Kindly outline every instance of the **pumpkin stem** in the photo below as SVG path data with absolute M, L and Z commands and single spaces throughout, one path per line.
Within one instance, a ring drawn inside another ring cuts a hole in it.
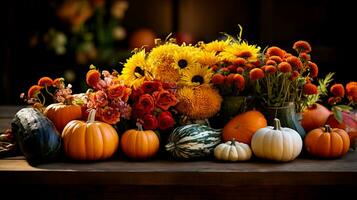
M 143 131 L 143 128 L 141 123 L 139 122 L 137 122 L 136 125 L 138 129 L 138 131 Z
M 324 125 L 325 131 L 326 132 L 327 132 L 331 133 L 331 129 L 330 125 Z
M 281 130 L 281 124 L 279 119 L 278 118 L 274 118 L 274 130 Z
M 87 123 L 93 123 L 95 120 L 96 113 L 96 109 L 92 109 L 89 111 L 88 120 L 87 118 Z
M 235 138 L 232 138 L 231 142 L 231 146 L 232 144 L 234 147 L 236 140 Z

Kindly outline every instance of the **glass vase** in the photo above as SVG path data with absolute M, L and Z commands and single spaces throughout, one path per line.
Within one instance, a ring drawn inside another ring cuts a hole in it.
M 267 120 L 268 124 L 268 125 L 272 126 L 274 123 L 274 118 L 278 118 L 280 120 L 282 128 L 283 127 L 287 127 L 293 129 L 298 132 L 301 137 L 304 138 L 306 133 L 301 125 L 300 120 L 301 122 L 301 114 L 296 112 L 295 108 L 295 104 L 293 102 L 289 102 L 282 105 L 284 106 L 278 107 L 268 107 L 264 108 L 263 112 Z

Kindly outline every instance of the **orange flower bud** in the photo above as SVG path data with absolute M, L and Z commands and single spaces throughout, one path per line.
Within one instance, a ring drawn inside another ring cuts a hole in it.
M 298 53 L 305 52 L 303 53 L 307 53 L 311 52 L 312 49 L 311 48 L 310 44 L 308 42 L 300 40 L 300 41 L 295 42 L 293 46 L 293 49 L 297 51 Z
M 282 73 L 287 73 L 292 71 L 292 69 L 291 65 L 287 62 L 282 62 L 280 63 L 279 63 L 278 67 L 279 71 L 284 72 Z
M 261 79 L 265 77 L 263 70 L 259 68 L 255 68 L 253 69 L 249 72 L 249 76 L 251 80 L 256 80 Z
M 311 83 L 308 83 L 304 85 L 303 90 L 304 94 L 308 95 L 317 94 L 318 92 L 317 86 Z
M 284 57 L 286 53 L 285 51 L 278 47 L 274 46 L 269 48 L 268 47 L 266 54 L 269 57 L 273 56 L 277 56 L 281 58 L 285 58 Z
M 43 77 L 39 79 L 38 84 L 38 85 L 43 87 L 47 86 L 51 86 L 53 84 L 53 80 L 51 78 L 47 77 Z
M 336 97 L 344 97 L 345 93 L 345 92 L 344 88 L 342 84 L 335 84 L 330 88 L 330 92 Z

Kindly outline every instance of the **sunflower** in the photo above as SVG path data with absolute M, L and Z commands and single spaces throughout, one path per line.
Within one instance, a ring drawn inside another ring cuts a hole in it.
M 230 44 L 231 40 L 216 40 L 206 44 L 203 43 L 201 46 L 204 50 L 209 52 L 213 52 L 217 55 L 224 51 Z
M 148 56 L 148 62 L 152 69 L 153 76 L 157 79 L 166 82 L 177 82 L 180 78 L 180 74 L 179 69 L 173 66 L 175 61 L 174 58 L 175 52 L 177 52 L 179 48 L 179 46 L 175 44 L 170 43 L 166 43 L 164 44 L 156 47 L 152 49 Z
M 144 80 L 151 80 L 150 70 L 151 70 L 149 66 L 146 61 L 146 55 L 144 50 L 141 51 L 137 53 L 136 53 L 126 61 L 123 68 L 121 78 L 127 86 L 137 88 L 142 84 Z
M 216 56 L 214 52 L 202 51 L 200 51 L 198 57 L 197 55 L 197 60 L 201 65 L 205 66 L 209 66 L 211 67 L 215 65 L 220 62 L 220 57 Z
M 198 51 L 195 49 L 193 52 L 191 48 L 187 47 L 180 47 L 177 49 L 179 50 L 174 53 L 174 61 L 172 65 L 175 69 L 179 69 L 179 70 L 187 68 L 189 68 L 194 65 L 198 65 L 196 57 L 197 53 L 194 51 Z
M 182 70 L 182 74 L 181 77 L 180 84 L 186 86 L 194 86 L 205 85 L 209 85 L 212 75 L 213 77 L 213 73 L 211 70 L 208 66 L 203 66 L 196 64 L 197 65 L 193 65 L 188 68 Z
M 219 94 L 219 92 L 208 85 L 204 85 L 197 87 L 184 87 L 178 90 L 178 96 L 179 102 L 176 107 L 179 112 L 187 116 L 192 119 L 206 119 L 211 117 L 215 115 L 219 111 L 221 106 L 222 98 Z
M 261 48 L 255 45 L 249 45 L 247 42 L 243 41 L 239 43 L 235 43 L 225 49 L 225 52 L 221 52 L 223 53 L 221 54 L 223 58 L 224 59 L 231 62 L 236 62 L 234 61 L 238 58 L 244 58 L 249 62 L 254 62 L 258 60 L 258 56 Z

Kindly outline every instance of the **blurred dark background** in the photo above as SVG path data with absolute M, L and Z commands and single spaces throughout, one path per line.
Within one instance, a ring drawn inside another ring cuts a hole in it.
M 91 63 L 102 69 L 115 69 L 120 71 L 121 66 L 120 62 L 124 62 L 134 47 L 145 44 L 152 45 L 153 38 L 157 37 L 164 38 L 172 32 L 179 41 L 193 42 L 214 40 L 222 36 L 219 32 L 226 32 L 230 34 L 238 34 L 238 24 L 243 25 L 243 38 L 248 40 L 250 44 L 257 44 L 263 48 L 274 45 L 291 51 L 295 40 L 307 40 L 313 47 L 312 58 L 320 68 L 320 77 L 331 71 L 336 72 L 335 80 L 344 83 L 356 79 L 353 46 L 355 33 L 353 29 L 355 12 L 353 7 L 342 1 L 317 0 L 313 1 L 259 0 L 254 1 L 232 0 L 209 1 L 203 0 L 82 0 L 75 1 L 55 0 L 46 1 L 42 0 L 6 0 L 2 2 L 1 11 L 2 38 L 1 47 L 1 63 L 0 104 L 20 104 L 19 93 L 24 92 L 42 76 L 59 77 L 64 77 L 73 84 L 75 93 L 83 91 L 85 74 Z

